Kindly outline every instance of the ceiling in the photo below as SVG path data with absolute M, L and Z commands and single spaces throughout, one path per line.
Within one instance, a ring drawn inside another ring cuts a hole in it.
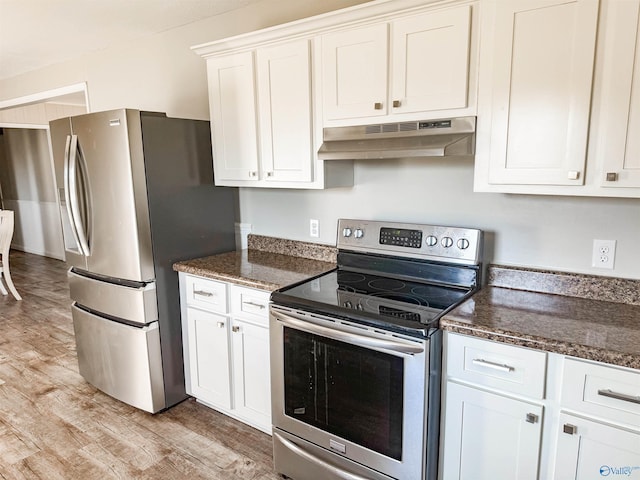
M 66 61 L 90 52 L 106 48 L 111 45 L 151 35 L 236 9 L 262 0 L 0 0 L 0 79 L 11 77 L 50 65 Z

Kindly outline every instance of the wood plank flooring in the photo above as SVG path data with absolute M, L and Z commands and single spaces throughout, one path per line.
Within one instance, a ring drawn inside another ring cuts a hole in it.
M 281 478 L 273 471 L 271 437 L 200 404 L 190 399 L 160 414 L 152 415 L 133 408 L 102 393 L 84 381 L 78 372 L 65 264 L 54 259 L 13 251 L 10 256 L 12 278 L 23 299 L 20 303 L 10 295 L 0 297 L 0 479 L 187 479 L 264 480 Z

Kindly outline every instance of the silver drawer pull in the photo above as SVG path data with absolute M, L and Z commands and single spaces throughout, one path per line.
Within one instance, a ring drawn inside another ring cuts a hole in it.
M 539 416 L 535 414 L 529 413 L 527 413 L 526 416 L 526 422 L 534 424 L 538 422 L 539 418 Z
M 515 370 L 515 368 L 511 366 L 504 364 L 500 364 L 482 359 L 473 359 L 472 362 L 473 364 L 497 370 L 504 372 L 510 372 Z
M 640 396 L 637 396 L 620 393 L 615 392 L 609 389 L 602 389 L 597 391 L 598 395 L 599 395 L 615 399 L 633 403 L 640 404 Z
M 225 323 L 221 321 L 218 321 L 217 324 L 218 328 L 225 328 Z
M 242 302 L 243 305 L 247 305 L 261 309 L 265 309 L 266 307 L 265 305 L 252 302 L 248 301 L 246 301 Z
M 236 333 L 240 331 L 240 327 L 238 326 L 233 326 L 232 328 L 232 332 L 236 332 Z
M 577 427 L 574 425 L 568 424 L 564 424 L 563 427 L 563 433 L 570 434 L 568 435 L 573 435 L 577 433 Z
M 207 297 L 212 297 L 215 295 L 211 292 L 210 292 L 202 290 L 194 290 L 193 293 L 195 295 Z

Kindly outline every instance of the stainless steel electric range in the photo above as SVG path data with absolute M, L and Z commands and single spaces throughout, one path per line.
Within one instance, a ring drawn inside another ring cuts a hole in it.
M 482 232 L 475 229 L 401 223 L 341 219 L 338 223 L 338 265 L 335 270 L 274 292 L 271 297 L 270 326 L 272 408 L 275 469 L 280 473 L 296 480 L 321 479 L 393 479 L 412 480 L 435 479 L 437 474 L 441 349 L 440 317 L 480 288 Z

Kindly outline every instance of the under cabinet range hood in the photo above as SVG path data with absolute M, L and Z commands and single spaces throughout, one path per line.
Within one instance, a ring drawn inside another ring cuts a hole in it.
M 389 159 L 417 157 L 473 156 L 475 151 L 475 116 L 454 118 L 340 127 L 328 127 L 323 129 L 323 143 L 318 152 L 318 159 L 325 160 Z

